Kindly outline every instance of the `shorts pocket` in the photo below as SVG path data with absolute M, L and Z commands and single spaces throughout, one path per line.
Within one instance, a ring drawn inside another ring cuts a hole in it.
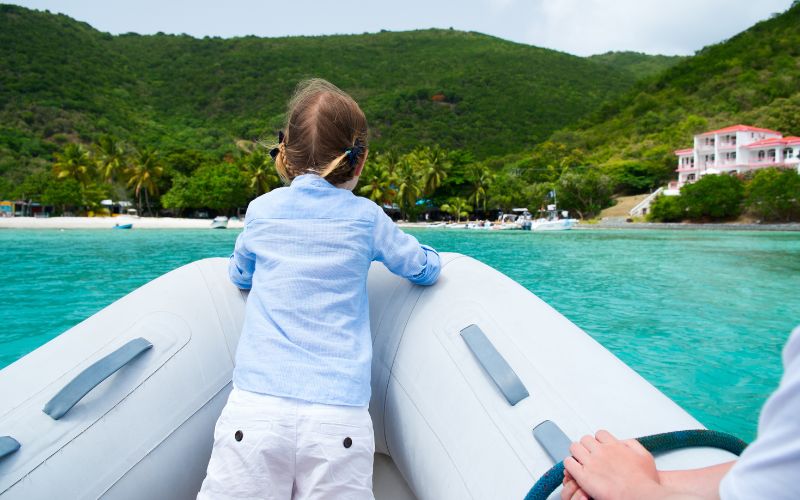
M 326 462 L 332 480 L 337 483 L 347 484 L 356 487 L 372 488 L 372 482 L 374 446 L 374 435 L 371 422 L 367 415 L 367 422 L 361 425 L 346 424 L 341 422 L 322 422 L 317 425 L 314 439 Z

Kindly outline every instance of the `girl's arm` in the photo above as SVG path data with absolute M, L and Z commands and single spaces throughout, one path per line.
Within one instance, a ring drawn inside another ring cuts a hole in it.
M 376 206 L 377 212 L 373 237 L 373 246 L 374 250 L 373 259 L 384 263 L 390 271 L 418 285 L 431 285 L 437 281 L 441 268 L 439 255 L 433 248 L 426 245 L 422 245 L 412 236 L 402 231 L 380 208 Z
M 249 290 L 252 286 L 252 279 L 255 268 L 255 256 L 246 249 L 245 241 L 246 225 L 242 232 L 238 235 L 233 253 L 230 257 L 228 267 L 229 277 L 233 284 L 239 288 Z

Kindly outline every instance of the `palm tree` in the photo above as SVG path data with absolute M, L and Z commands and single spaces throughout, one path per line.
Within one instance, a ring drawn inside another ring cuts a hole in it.
M 421 180 L 417 173 L 411 158 L 407 155 L 400 160 L 397 166 L 395 173 L 395 177 L 397 192 L 397 201 L 401 211 L 401 215 L 406 216 L 415 209 L 417 200 L 422 191 L 421 186 Z
M 480 164 L 474 164 L 470 169 L 468 175 L 468 179 L 471 185 L 471 189 L 469 199 L 473 202 L 475 207 L 481 206 L 485 215 L 488 189 L 493 180 L 493 176 L 490 170 L 486 167 Z
M 454 198 L 450 198 L 447 204 L 442 205 L 439 209 L 456 217 L 459 223 L 461 217 L 468 217 L 472 207 L 466 203 L 467 201 L 459 197 Z
M 93 172 L 92 164 L 87 151 L 80 144 L 68 144 L 61 153 L 55 153 L 55 161 L 53 165 L 54 171 L 58 179 L 65 179 L 69 178 L 77 180 L 82 187 L 86 187 L 90 183 Z
M 382 158 L 377 158 L 376 161 L 369 162 L 365 167 L 361 177 L 362 185 L 358 192 L 378 204 L 391 204 L 396 196 L 396 191 L 393 187 L 393 180 L 389 170 L 389 166 L 384 162 Z
M 271 159 L 268 154 L 260 149 L 257 149 L 244 157 L 242 165 L 242 168 L 249 181 L 250 187 L 255 189 L 257 197 L 269 191 L 275 186 L 279 185 L 280 181 L 274 168 Z
M 95 162 L 100 175 L 103 181 L 111 183 L 115 180 L 116 175 L 124 165 L 125 161 L 124 157 L 125 153 L 121 143 L 112 136 L 105 135 L 100 137 L 95 147 Z
M 148 146 L 137 151 L 132 163 L 127 169 L 128 181 L 127 185 L 134 188 L 134 193 L 137 198 L 137 204 L 139 213 L 141 213 L 141 199 L 143 193 L 149 215 L 151 211 L 149 195 L 157 194 L 158 188 L 156 181 L 163 173 L 163 168 L 160 164 L 160 159 L 157 152 Z
M 425 148 L 418 152 L 417 156 L 423 169 L 424 191 L 426 195 L 432 195 L 445 179 L 450 165 L 446 152 L 436 145 L 434 148 Z

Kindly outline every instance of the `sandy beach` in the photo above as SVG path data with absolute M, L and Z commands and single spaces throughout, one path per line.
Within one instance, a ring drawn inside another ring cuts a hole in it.
M 46 218 L 18 217 L 0 218 L 0 229 L 111 229 L 117 224 L 132 224 L 132 229 L 209 229 L 213 219 L 199 219 L 160 217 L 139 217 L 121 216 L 119 217 L 54 217 Z M 228 221 L 228 229 L 239 229 L 243 227 L 243 221 Z

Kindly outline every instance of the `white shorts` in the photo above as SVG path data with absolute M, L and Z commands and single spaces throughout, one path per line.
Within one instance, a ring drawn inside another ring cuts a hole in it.
M 234 387 L 215 427 L 213 448 L 205 479 L 197 498 L 202 500 L 232 498 L 245 499 L 373 499 L 372 486 L 374 439 L 372 424 L 367 407 L 352 407 L 309 403 L 297 400 L 252 393 Z

